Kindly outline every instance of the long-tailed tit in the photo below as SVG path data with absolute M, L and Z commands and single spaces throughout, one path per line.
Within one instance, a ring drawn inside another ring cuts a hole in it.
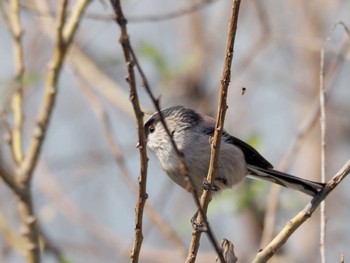
M 241 181 L 245 176 L 267 180 L 285 187 L 295 189 L 307 194 L 313 196 L 323 188 L 324 184 L 303 179 L 284 173 L 274 170 L 272 165 L 260 154 L 252 147 L 239 139 L 232 136 L 225 131 L 223 131 L 221 146 L 219 155 L 217 172 L 214 180 L 214 184 L 209 187 L 214 190 L 220 190 L 229 188 Z M 198 194 L 202 193 L 209 166 L 210 154 L 210 138 L 214 135 L 215 125 L 215 120 L 211 117 L 200 114 L 191 109 L 186 108 L 182 106 L 177 106 L 164 109 L 161 112 L 177 146 L 183 153 L 187 168 Z M 172 145 L 169 137 L 160 120 L 160 115 L 156 111 L 147 121 L 144 126 L 147 141 L 147 145 L 157 156 L 164 171 L 173 181 L 182 187 L 186 189 L 186 182 L 179 168 L 179 159 Z

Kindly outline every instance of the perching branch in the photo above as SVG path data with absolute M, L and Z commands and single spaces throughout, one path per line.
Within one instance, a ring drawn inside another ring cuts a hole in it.
M 285 226 L 275 238 L 263 249 L 257 254 L 253 261 L 254 263 L 258 263 L 267 262 L 275 253 L 288 239 L 308 218 L 310 218 L 313 213 L 324 199 L 331 193 L 350 172 L 350 158 L 341 169 L 337 173 L 334 177 L 327 182 L 325 186 L 306 206 L 303 210 L 296 215 L 293 219 L 289 220 Z
M 207 232 L 210 241 L 214 247 L 221 261 L 223 261 L 222 253 L 212 232 L 206 219 L 206 217 L 202 209 L 196 190 L 193 186 L 193 183 L 188 171 L 185 161 L 183 152 L 179 150 L 173 138 L 171 133 L 166 124 L 159 105 L 159 100 L 155 98 L 151 90 L 146 77 L 129 42 L 126 32 L 126 20 L 121 11 L 120 2 L 111 0 L 111 2 L 115 10 L 117 17 L 117 23 L 119 19 L 122 23 L 121 27 L 125 27 L 125 29 L 122 29 L 122 35 L 121 39 L 123 47 L 124 53 L 128 53 L 130 57 L 126 59 L 128 67 L 131 65 L 135 64 L 141 76 L 142 81 L 144 86 L 154 105 L 157 111 L 160 116 L 160 120 L 170 139 L 172 145 L 179 159 L 179 169 L 184 178 L 187 183 L 186 189 L 191 192 L 199 212 L 202 216 L 207 227 Z M 138 259 L 142 241 L 142 239 L 140 243 L 140 231 L 136 230 L 134 247 L 132 251 L 131 257 L 132 261 Z M 138 225 L 138 220 L 135 224 Z M 123 30 L 125 30 L 125 32 L 123 35 Z M 116 8 L 115 5 L 119 5 Z M 145 145 L 143 147 L 140 143 L 142 149 Z M 130 78 L 129 83 L 130 85 Z
M 119 24 L 121 31 L 120 39 L 119 40 L 122 47 L 127 68 L 128 75 L 127 80 L 129 84 L 130 94 L 130 99 L 133 106 L 137 124 L 138 139 L 139 139 L 138 145 L 140 156 L 140 170 L 138 200 L 135 209 L 135 231 L 134 244 L 131 253 L 131 262 L 138 262 L 143 239 L 143 213 L 146 200 L 148 196 L 146 192 L 147 175 L 148 159 L 146 149 L 146 144 L 143 126 L 143 113 L 140 107 L 136 85 L 134 66 L 134 61 L 130 51 L 130 45 L 126 25 L 127 22 L 124 16 L 119 0 L 110 0 L 117 18 L 114 20 Z
M 103 127 L 104 134 L 108 145 L 111 152 L 115 160 L 118 165 L 121 172 L 122 177 L 126 183 L 133 194 L 137 195 L 137 185 L 133 182 L 131 174 L 126 164 L 126 161 L 119 146 L 117 141 L 113 137 L 112 129 L 108 114 L 94 92 L 87 87 L 87 83 L 82 83 L 83 81 L 81 74 L 76 73 L 81 83 L 80 87 L 88 99 L 97 116 Z M 186 248 L 180 238 L 176 233 L 164 220 L 149 202 L 145 204 L 145 210 L 152 224 L 158 227 L 162 234 L 168 239 L 184 254 L 186 253 Z
M 223 71 L 221 80 L 220 91 L 218 114 L 214 135 L 211 142 L 211 153 L 210 164 L 207 177 L 207 181 L 210 185 L 213 181 L 214 175 L 216 171 L 219 154 L 222 135 L 224 124 L 224 120 L 227 107 L 227 97 L 228 87 L 230 82 L 232 58 L 233 58 L 233 51 L 238 19 L 240 4 L 241 0 L 234 0 L 232 3 L 231 15 L 229 25 L 226 46 L 225 58 Z M 186 262 L 190 263 L 195 262 L 196 256 L 198 252 L 200 238 L 202 233 L 193 229 L 191 243 L 189 253 Z M 205 214 L 209 203 L 211 199 L 211 192 L 207 190 L 204 190 L 201 197 L 201 206 Z M 201 214 L 199 214 L 198 219 L 199 223 L 203 222 L 203 218 Z M 225 260 L 220 258 L 221 262 Z

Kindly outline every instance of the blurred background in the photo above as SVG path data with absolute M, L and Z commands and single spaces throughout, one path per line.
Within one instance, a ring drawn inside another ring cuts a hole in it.
M 120 30 L 112 18 L 113 12 L 108 0 L 95 0 L 90 3 L 68 53 L 59 80 L 59 92 L 48 132 L 32 184 L 33 200 L 41 231 L 48 245 L 41 262 L 128 262 L 134 236 L 134 210 L 140 164 L 135 120 L 129 97 L 123 53 L 118 41 Z M 275 167 L 304 178 L 319 181 L 321 168 L 321 138 L 319 118 L 320 54 L 324 48 L 324 85 L 327 90 L 326 113 L 327 120 L 326 175 L 330 179 L 349 158 L 350 148 L 350 62 L 350 36 L 346 26 L 350 28 L 350 0 L 295 1 L 252 0 L 242 1 L 237 31 L 225 127 L 227 131 L 256 147 Z M 183 105 L 214 117 L 216 113 L 231 2 L 222 0 L 178 1 L 162 0 L 130 0 L 121 2 L 127 20 L 130 39 L 155 95 L 160 97 L 161 107 Z M 279 192 L 268 183 L 248 179 L 213 200 L 207 216 L 219 242 L 225 237 L 233 242 L 239 262 L 250 262 L 258 251 L 295 215 L 309 202 L 310 198 L 302 193 L 284 189 Z M 192 197 L 166 177 L 154 156 L 149 152 L 149 164 L 147 190 L 149 196 L 144 218 L 144 238 L 140 262 L 184 262 L 191 237 L 190 219 L 196 210 Z M 21 18 L 24 29 L 25 80 L 24 95 L 24 143 L 26 147 L 32 135 L 38 108 L 41 103 L 45 76 L 53 48 L 54 24 L 58 1 L 32 0 L 21 2 Z M 329 262 L 338 262 L 343 252 L 346 258 L 350 256 L 349 195 L 350 180 L 346 179 L 326 200 L 326 255 Z M 0 187 L 0 261 L 8 263 L 24 262 L 19 232 L 20 222 L 13 193 L 1 182 Z M 319 262 L 319 210 L 296 231 L 271 262 Z M 9 103 L 14 92 L 13 41 L 2 18 L 0 24 L 0 88 L 3 126 L 5 118 L 11 123 L 11 108 Z M 215 254 L 205 235 L 202 236 L 198 262 L 214 262 Z M 147 117 L 155 111 L 138 78 L 140 101 Z M 10 168 L 13 163 L 6 140 L 1 138 L 2 157 Z M 9 3 L 4 0 L 0 4 L 3 12 L 7 12 Z M 265 218 L 275 218 L 271 225 L 267 225 Z

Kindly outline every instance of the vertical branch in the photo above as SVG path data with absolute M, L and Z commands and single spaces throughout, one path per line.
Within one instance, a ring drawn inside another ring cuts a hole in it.
M 22 30 L 19 17 L 19 0 L 11 0 L 11 22 L 9 27 L 14 39 L 16 71 L 16 78 L 17 92 L 12 100 L 12 104 L 15 127 L 12 133 L 12 150 L 14 158 L 19 167 L 14 178 L 9 171 L 7 171 L 0 159 L 0 174 L 3 179 L 16 195 L 18 209 L 21 221 L 21 232 L 24 241 L 26 253 L 26 261 L 29 263 L 35 263 L 40 262 L 39 235 L 36 219 L 33 207 L 31 188 L 31 181 L 41 150 L 48 127 L 55 101 L 57 90 L 58 77 L 62 67 L 64 58 L 68 47 L 71 42 L 80 20 L 83 11 L 89 2 L 89 0 L 81 0 L 75 5 L 73 10 L 80 8 L 79 14 L 71 18 L 72 23 L 66 28 L 68 33 L 65 39 L 62 33 L 64 28 L 68 0 L 62 0 L 59 8 L 57 17 L 56 38 L 53 54 L 47 73 L 44 94 L 44 98 L 38 114 L 36 126 L 24 159 L 22 151 L 22 124 L 23 120 L 22 107 L 22 92 L 24 68 L 22 42 Z
M 11 0 L 10 3 L 11 10 L 10 15 L 10 31 L 11 31 L 14 43 L 14 50 L 15 72 L 15 88 L 16 90 L 11 102 L 12 109 L 14 118 L 14 127 L 11 133 L 11 144 L 13 156 L 16 163 L 19 164 L 21 163 L 23 157 L 22 146 L 22 129 L 23 119 L 22 104 L 23 98 L 22 96 L 23 92 L 23 88 L 24 64 L 23 51 L 22 40 L 23 30 L 21 24 L 19 10 L 19 0 Z
M 210 185 L 213 181 L 213 178 L 217 167 L 217 163 L 219 155 L 222 135 L 224 124 L 224 120 L 226 112 L 227 107 L 227 99 L 228 87 L 230 82 L 234 43 L 236 34 L 240 4 L 241 0 L 234 0 L 232 3 L 231 14 L 228 31 L 224 64 L 222 76 L 220 86 L 220 95 L 219 100 L 218 115 L 215 129 L 214 136 L 211 142 L 211 153 L 210 164 L 207 177 L 207 180 Z M 195 261 L 198 251 L 201 234 L 198 230 L 193 230 L 191 243 L 188 256 L 186 262 L 190 263 Z M 211 192 L 207 190 L 204 190 L 201 197 L 201 204 L 204 214 L 206 213 L 209 203 L 211 199 Z M 200 213 L 198 217 L 199 222 L 203 222 L 203 217 Z M 219 261 L 224 262 L 224 261 L 221 257 Z
M 159 100 L 155 98 L 151 90 L 146 77 L 143 71 L 131 46 L 130 47 L 130 51 L 133 57 L 133 59 L 140 75 L 141 75 L 141 80 L 157 111 L 160 116 L 160 121 L 169 137 L 171 143 L 175 151 L 175 152 L 179 159 L 179 167 L 180 173 L 183 177 L 186 183 L 186 188 L 192 195 L 194 202 L 198 209 L 198 213 L 203 219 L 204 224 L 202 224 L 206 226 L 206 232 L 208 236 L 209 240 L 216 251 L 219 258 L 223 261 L 223 257 L 222 252 L 217 242 L 209 224 L 207 220 L 206 215 L 203 210 L 196 190 L 193 186 L 193 181 L 189 173 L 187 166 L 186 166 L 184 153 L 178 148 L 170 131 L 166 124 L 159 105 Z
M 29 186 L 23 189 L 20 195 L 17 195 L 17 205 L 21 221 L 21 234 L 24 240 L 25 246 L 26 255 L 26 259 L 27 263 L 36 263 L 40 262 L 40 253 L 39 240 L 39 236 L 36 219 L 33 209 L 32 196 Z
M 326 180 L 326 165 L 325 160 L 326 140 L 325 135 L 326 137 L 326 124 L 325 101 L 324 77 L 324 48 L 322 48 L 320 56 L 320 113 L 321 135 L 321 181 L 324 183 Z M 326 263 L 326 251 L 325 244 L 326 238 L 325 234 L 326 230 L 326 224 L 325 205 L 325 201 L 323 201 L 320 206 L 321 213 L 320 214 L 320 248 L 321 262 Z
M 317 122 L 320 115 L 320 111 L 319 98 L 313 102 L 308 114 L 306 114 L 298 129 L 297 133 L 291 144 L 291 145 L 278 165 L 278 170 L 282 171 L 286 171 L 289 165 L 292 163 L 303 144 L 303 142 Z M 275 217 L 278 206 L 278 198 L 280 190 L 280 186 L 275 184 L 271 186 L 271 188 L 268 199 L 268 206 L 265 215 L 264 224 L 264 228 L 260 244 L 261 248 L 263 246 L 272 239 L 275 225 L 276 217 Z M 343 66 L 343 54 L 347 53 L 350 46 L 348 41 L 344 41 L 344 42 L 339 53 L 336 57 L 330 64 L 327 74 L 323 72 L 322 84 L 324 93 L 329 93 L 332 87 L 330 83 L 336 72 Z M 342 25 L 348 36 L 350 36 L 349 31 L 342 21 L 341 21 L 333 26 Z
M 35 129 L 29 145 L 27 153 L 20 171 L 19 177 L 20 183 L 24 185 L 28 183 L 31 179 L 33 171 L 36 166 L 47 130 L 57 94 L 57 85 L 59 74 L 61 70 L 66 49 L 66 46 L 62 36 L 62 33 L 64 25 L 66 9 L 68 4 L 68 0 L 62 0 L 60 8 L 58 12 L 56 32 L 56 41 L 53 53 L 53 56 L 49 65 L 45 86 L 44 97 L 41 108 L 40 108 Z
M 56 37 L 56 44 L 53 58 L 51 62 L 47 77 L 45 95 L 41 110 L 37 122 L 37 126 L 33 136 L 26 156 L 20 168 L 19 174 L 17 174 L 18 183 L 20 188 L 23 189 L 23 193 L 17 196 L 18 202 L 18 208 L 22 224 L 22 235 L 25 241 L 27 254 L 26 257 L 28 263 L 35 263 L 40 262 L 40 253 L 38 231 L 36 224 L 36 220 L 33 208 L 31 189 L 31 178 L 39 156 L 40 151 L 49 122 L 55 99 L 58 76 L 60 71 L 65 51 L 65 46 L 62 37 L 62 31 L 64 23 L 68 0 L 63 0 L 58 13 Z
M 116 16 L 116 22 L 120 25 L 121 33 L 119 41 L 122 46 L 128 74 L 127 79 L 130 91 L 130 99 L 132 103 L 136 117 L 138 137 L 139 139 L 138 146 L 140 154 L 140 170 L 138 200 L 135 209 L 135 231 L 134 244 L 131 253 L 131 262 L 138 262 L 143 239 L 143 213 L 146 200 L 148 196 L 146 192 L 147 172 L 148 160 L 146 148 L 145 136 L 143 126 L 143 113 L 140 107 L 136 85 L 134 66 L 134 61 L 130 49 L 130 44 L 126 26 L 127 22 L 122 11 L 119 0 L 111 0 L 111 3 L 114 9 Z
M 86 83 L 84 83 L 81 75 L 76 72 L 80 84 L 79 86 L 84 94 L 85 94 L 96 114 L 103 127 L 104 135 L 110 150 L 113 156 L 121 171 L 121 174 L 124 180 L 133 194 L 137 195 L 138 191 L 136 184 L 133 182 L 131 174 L 126 164 L 123 154 L 117 141 L 113 137 L 112 128 L 109 120 L 109 116 L 107 111 L 106 111 L 94 92 L 87 87 Z M 159 228 L 162 234 L 173 243 L 182 254 L 186 254 L 186 248 L 180 238 L 175 232 L 161 217 L 149 202 L 145 204 L 145 211 L 149 218 L 152 224 Z
M 36 126 L 24 160 L 19 173 L 19 180 L 21 184 L 26 183 L 30 180 L 39 157 L 40 153 L 47 130 L 56 99 L 58 78 L 62 68 L 64 59 L 70 44 L 75 34 L 84 11 L 91 0 L 80 0 L 73 6 L 72 14 L 76 15 L 69 17 L 69 24 L 65 25 L 65 16 L 68 0 L 62 0 L 62 4 L 58 13 L 56 31 L 56 40 L 53 53 L 53 56 L 50 61 L 46 79 L 44 94 L 44 98 L 40 108 L 36 123 Z

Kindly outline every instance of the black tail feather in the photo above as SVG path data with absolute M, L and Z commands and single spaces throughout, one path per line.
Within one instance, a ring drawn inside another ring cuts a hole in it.
M 266 180 L 278 184 L 287 188 L 291 188 L 302 192 L 311 196 L 315 196 L 324 186 L 324 184 L 300 178 L 284 173 L 271 169 L 266 169 L 256 166 L 248 165 L 249 176 L 257 179 L 261 179 Z

